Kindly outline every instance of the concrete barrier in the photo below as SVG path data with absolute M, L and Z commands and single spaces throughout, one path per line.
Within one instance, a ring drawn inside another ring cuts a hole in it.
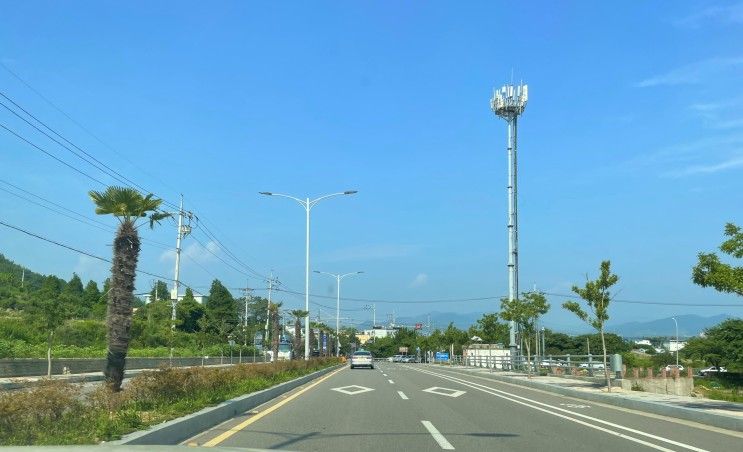
M 127 357 L 126 362 L 126 370 L 147 369 L 155 369 L 160 367 L 173 365 L 179 367 L 206 365 L 230 364 L 230 356 L 218 357 L 204 358 L 200 357 L 148 358 Z M 28 377 L 33 376 L 45 376 L 47 372 L 47 359 L 6 358 L 0 360 L 0 378 Z M 102 372 L 105 365 L 106 360 L 102 358 L 61 358 L 52 360 L 52 375 L 62 375 L 65 369 L 71 374 Z M 253 362 L 253 356 L 242 356 L 242 363 Z M 232 363 L 238 363 L 239 358 L 235 355 L 232 359 Z M 263 357 L 257 356 L 256 362 L 261 362 Z
M 203 409 L 201 411 L 154 426 L 147 430 L 135 432 L 125 436 L 120 440 L 111 442 L 111 444 L 142 445 L 176 445 L 183 441 L 238 415 L 250 410 L 279 396 L 293 389 L 343 366 L 337 365 L 298 378 L 267 389 L 248 394 L 222 403 L 216 406 Z

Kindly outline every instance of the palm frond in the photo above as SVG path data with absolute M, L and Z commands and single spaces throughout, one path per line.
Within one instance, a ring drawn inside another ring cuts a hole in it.
M 133 222 L 142 217 L 147 217 L 149 212 L 154 212 L 155 218 L 150 220 L 151 227 L 168 216 L 161 216 L 165 214 L 157 211 L 162 201 L 151 194 L 144 196 L 138 191 L 130 187 L 110 186 L 103 192 L 93 191 L 87 193 L 96 206 L 95 213 L 101 215 L 112 215 L 125 221 L 129 221 Z

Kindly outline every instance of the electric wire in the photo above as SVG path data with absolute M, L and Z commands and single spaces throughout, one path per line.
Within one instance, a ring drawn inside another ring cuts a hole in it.
M 64 206 L 33 193 L 7 181 L 0 179 L 0 182 L 16 189 L 22 192 L 54 206 L 62 211 L 56 209 L 40 203 L 1 187 L 0 190 L 25 201 L 51 211 L 57 214 L 109 233 L 116 233 L 116 229 L 105 223 L 88 217 Z M 140 238 L 141 241 L 161 249 L 168 250 L 174 250 L 174 248 L 162 243 L 146 238 Z M 70 215 L 64 212 L 68 212 L 78 217 Z
M 0 225 L 17 231 L 32 237 L 81 254 L 103 262 L 113 264 L 113 261 L 76 248 L 48 238 L 34 233 L 20 227 L 12 225 L 0 220 Z M 138 269 L 135 272 L 168 281 L 175 281 L 173 278 Z M 190 286 L 182 281 L 178 281 L 186 287 L 191 288 Z
M 34 143 L 17 133 L 2 123 L 0 123 L 0 127 L 1 127 L 11 134 L 17 138 L 21 140 L 62 164 L 66 166 L 74 171 L 99 184 L 103 186 L 107 186 L 107 184 L 96 178 L 75 167 L 51 153 Z
M 0 95 L 11 103 L 29 117 L 77 150 L 76 151 L 52 136 L 12 109 L 5 102 L 0 101 L 0 105 L 40 133 L 60 146 L 90 165 L 123 185 L 128 186 L 144 193 L 154 193 L 129 179 L 101 161 L 63 136 L 17 103 L 3 92 L 1 90 Z M 177 208 L 178 206 L 160 197 L 166 205 L 173 206 Z
M 98 136 L 66 112 L 47 97 L 5 64 L 0 61 L 0 66 L 31 91 L 34 93 L 46 103 L 94 139 L 149 177 L 157 181 L 173 190 L 176 190 L 166 182 L 154 175 L 150 173 L 144 168 L 138 165 L 124 154 L 120 152 L 104 141 Z

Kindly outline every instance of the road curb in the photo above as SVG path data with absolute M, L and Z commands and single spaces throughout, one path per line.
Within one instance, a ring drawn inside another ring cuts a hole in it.
M 602 394 L 590 393 L 534 381 L 526 381 L 505 376 L 490 375 L 493 379 L 533 388 L 590 401 L 603 403 L 650 413 L 692 421 L 725 429 L 743 432 L 743 418 L 739 418 L 715 413 L 710 413 L 695 409 L 675 406 L 659 403 Z
M 343 365 L 332 366 L 269 388 L 232 399 L 215 406 L 205 408 L 197 412 L 153 426 L 146 430 L 139 431 L 126 435 L 120 440 L 110 442 L 109 444 L 122 445 L 175 445 L 223 422 L 273 399 L 293 389 L 343 366 Z

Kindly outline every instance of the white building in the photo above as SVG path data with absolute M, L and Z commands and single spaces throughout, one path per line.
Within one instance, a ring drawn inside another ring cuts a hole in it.
M 203 305 L 205 300 L 206 296 L 201 294 L 194 294 L 194 298 L 196 302 Z M 144 295 L 145 304 L 149 304 L 152 300 L 151 299 L 151 295 L 149 294 Z M 180 294 L 178 297 L 178 302 L 182 301 L 185 295 L 186 294 Z
M 645 339 L 641 340 L 636 340 L 633 342 L 637 345 L 643 345 L 652 346 L 651 342 L 649 340 Z
M 670 340 L 668 342 L 663 343 L 664 348 L 670 352 L 675 352 L 680 350 L 684 348 L 686 344 L 686 341 L 682 341 Z
M 397 330 L 393 329 L 375 328 L 374 329 L 364 330 L 362 334 L 371 338 L 377 338 L 394 337 L 397 331 Z

